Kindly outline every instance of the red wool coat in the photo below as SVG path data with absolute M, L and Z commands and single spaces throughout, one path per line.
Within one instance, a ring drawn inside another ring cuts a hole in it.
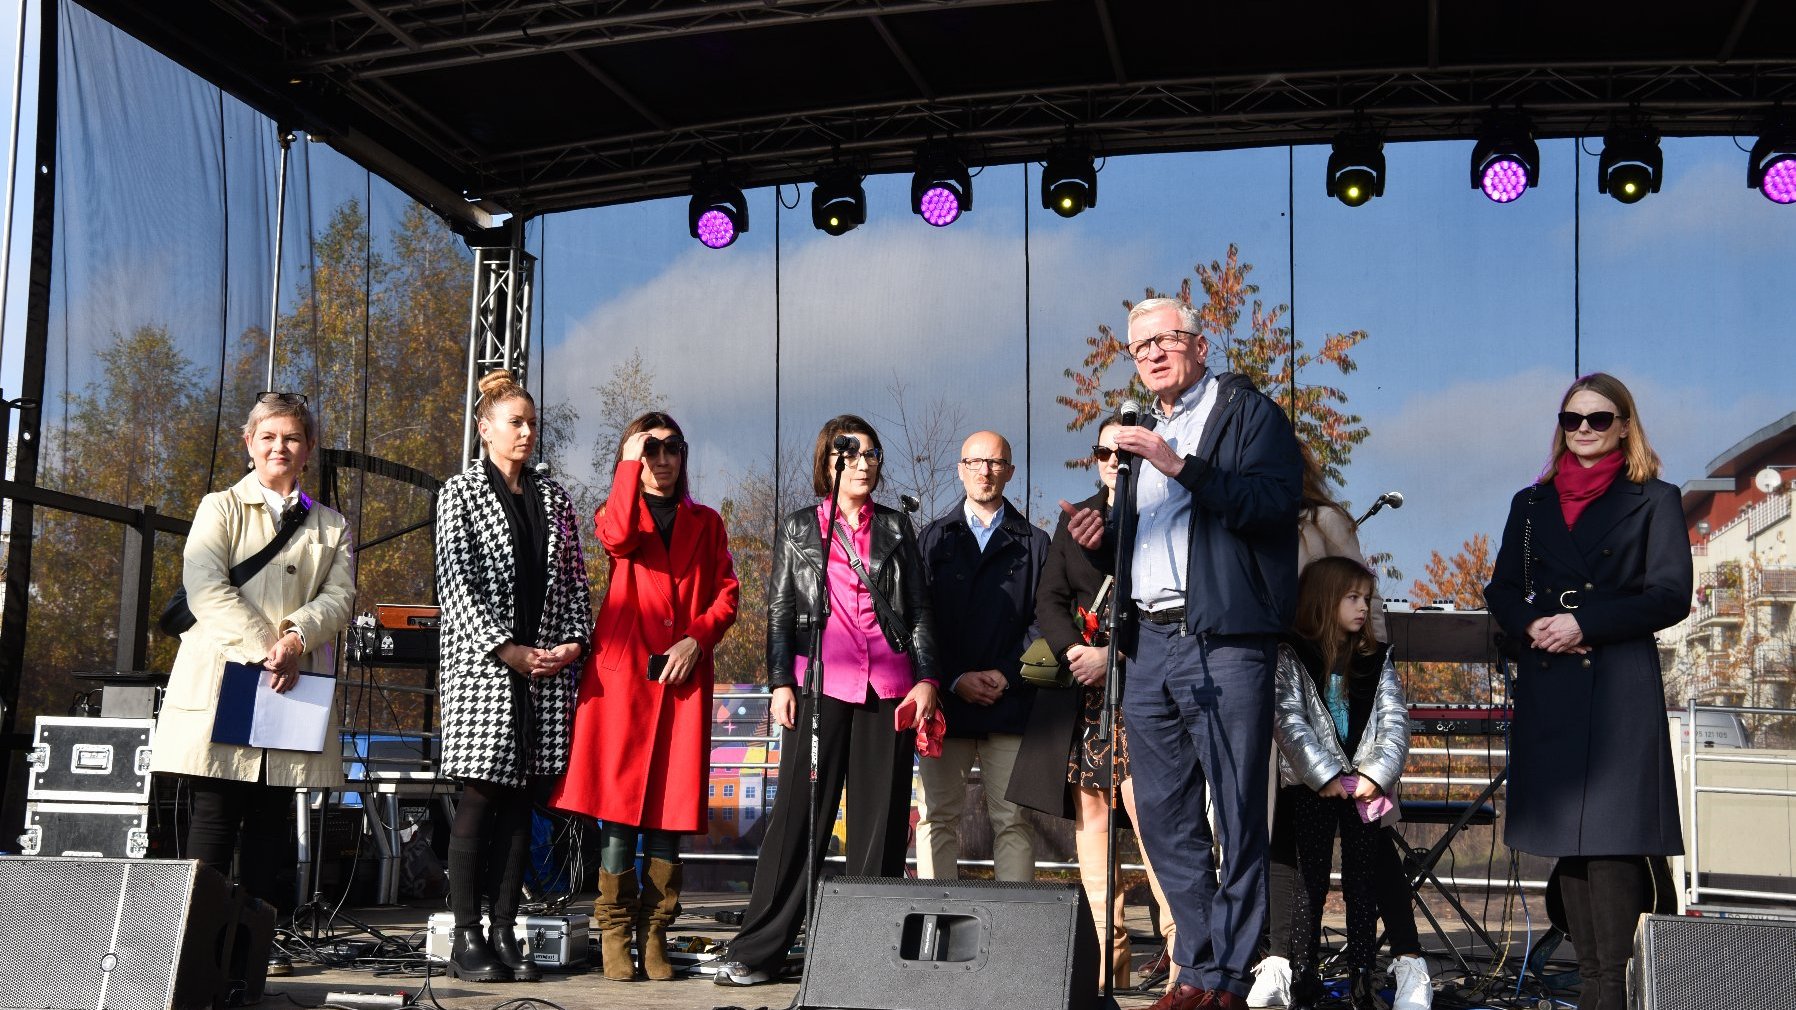
M 677 508 L 670 549 L 664 546 L 640 493 L 640 461 L 619 462 L 609 499 L 595 514 L 596 534 L 612 561 L 610 584 L 598 616 L 592 651 L 581 673 L 568 771 L 550 800 L 553 806 L 610 822 L 682 833 L 705 831 L 715 648 L 737 617 L 739 591 L 725 529 L 718 513 L 687 498 Z M 648 656 L 664 652 L 689 635 L 703 650 L 689 678 L 679 686 L 666 686 L 647 680 Z

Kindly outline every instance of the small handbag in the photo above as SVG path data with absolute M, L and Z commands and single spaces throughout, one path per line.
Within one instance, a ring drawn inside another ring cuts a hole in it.
M 1056 654 L 1045 638 L 1038 638 L 1026 648 L 1020 659 L 1020 676 L 1026 683 L 1039 688 L 1068 688 L 1076 683 L 1064 659 Z M 1112 579 L 1107 576 L 1095 595 L 1091 611 L 1076 607 L 1076 617 L 1081 627 L 1086 629 L 1086 639 L 1089 644 L 1102 632 L 1097 629 L 1097 614 L 1101 611 L 1112 584 Z
M 304 522 L 309 511 L 308 501 L 302 494 L 293 506 L 286 510 L 276 534 L 268 544 L 254 555 L 229 570 L 229 582 L 234 587 L 241 587 L 257 574 L 291 539 Z M 188 605 L 185 585 L 177 587 L 157 622 L 157 628 L 170 637 L 178 638 L 198 622 Z

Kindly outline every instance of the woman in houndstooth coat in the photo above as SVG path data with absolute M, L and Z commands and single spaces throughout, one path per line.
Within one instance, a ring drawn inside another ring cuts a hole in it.
M 498 370 L 482 378 L 476 412 L 487 458 L 446 482 L 437 502 L 437 582 L 442 611 L 442 663 L 440 677 L 443 774 L 463 782 L 449 847 L 449 873 L 455 928 L 449 973 L 473 981 L 537 981 L 541 973 L 519 949 L 513 932 L 529 851 L 532 777 L 561 775 L 567 766 L 576 663 L 592 634 L 590 595 L 572 504 L 562 487 L 524 467 L 535 444 L 537 421 L 533 399 L 506 371 Z M 490 927 L 483 936 L 479 901 L 483 890 L 491 897 Z

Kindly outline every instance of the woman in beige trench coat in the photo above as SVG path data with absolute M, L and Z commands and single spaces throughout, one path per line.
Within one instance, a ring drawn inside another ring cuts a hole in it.
M 263 392 L 242 429 L 254 470 L 229 489 L 207 495 L 199 505 L 184 549 L 183 583 L 196 624 L 183 634 L 156 726 L 151 769 L 181 776 L 192 797 L 192 820 L 183 853 L 227 874 L 242 833 L 241 883 L 251 894 L 278 907 L 285 905 L 273 886 L 282 865 L 293 863 L 295 837 L 285 828 L 295 789 L 341 786 L 341 755 L 334 721 L 328 727 L 321 753 L 211 743 L 225 663 L 261 665 L 275 690 L 285 692 L 297 684 L 300 669 L 334 674 L 333 640 L 350 620 L 354 592 L 352 547 L 347 523 L 339 513 L 315 503 L 298 489 L 299 479 L 317 442 L 317 427 L 302 395 Z M 302 524 L 277 554 L 241 588 L 230 585 L 229 569 L 260 551 L 275 537 L 281 515 L 302 506 L 308 509 Z

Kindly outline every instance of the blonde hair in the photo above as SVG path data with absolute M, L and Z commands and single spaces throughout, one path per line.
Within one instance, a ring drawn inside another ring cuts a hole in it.
M 301 424 L 309 446 L 318 445 L 318 427 L 316 419 L 304 401 L 295 394 L 278 394 L 262 394 L 268 398 L 259 398 L 250 411 L 242 428 L 242 435 L 246 440 L 253 437 L 257 429 L 263 422 L 275 417 L 289 417 L 297 419 Z
M 534 407 L 536 402 L 523 384 L 518 381 L 510 370 L 501 368 L 486 373 L 477 384 L 480 395 L 475 408 L 476 417 L 485 420 L 491 420 L 494 408 L 501 402 L 520 397 L 526 400 Z
M 1629 481 L 1640 484 L 1661 474 L 1661 460 L 1651 445 L 1637 411 L 1635 400 L 1625 384 L 1610 374 L 1598 372 L 1580 377 L 1567 389 L 1560 402 L 1561 412 L 1576 393 L 1587 390 L 1606 398 L 1617 406 L 1617 419 L 1627 421 L 1628 425 L 1623 437 L 1624 473 Z M 1560 428 L 1556 417 L 1549 461 L 1538 480 L 1543 483 L 1555 478 L 1562 458 L 1567 452 L 1567 433 Z

